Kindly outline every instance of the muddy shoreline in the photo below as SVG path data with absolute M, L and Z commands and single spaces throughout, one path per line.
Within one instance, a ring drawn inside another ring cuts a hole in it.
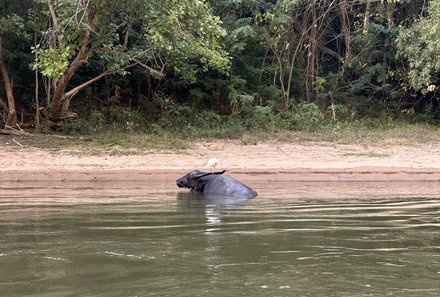
M 246 182 L 351 182 L 435 182 L 440 181 L 440 170 L 434 169 L 396 168 L 362 167 L 356 168 L 316 169 L 305 168 L 289 169 L 262 169 L 228 170 L 226 173 Z M 136 170 L 130 169 L 108 170 L 57 170 L 53 171 L 35 170 L 12 170 L 0 171 L 0 182 L 85 182 L 89 181 L 108 182 L 114 181 L 123 182 L 172 182 L 189 171 L 187 170 L 171 170 L 167 169 L 157 170 Z
M 320 142 L 287 143 L 272 141 L 261 142 L 256 145 L 244 145 L 235 140 L 218 140 L 207 142 L 196 142 L 191 144 L 191 148 L 178 151 L 147 150 L 130 154 L 116 154 L 111 150 L 107 151 L 103 148 L 97 156 L 84 149 L 44 149 L 33 147 L 18 147 L 8 141 L 0 152 L 0 182 L 59 182 L 114 181 L 131 183 L 154 182 L 173 182 L 179 177 L 194 169 L 209 171 L 205 166 L 208 159 L 212 157 L 220 158 L 220 162 L 216 170 L 225 170 L 229 174 L 245 182 L 253 183 L 264 182 L 417 182 L 436 182 L 440 180 L 440 143 L 404 145 L 386 145 L 378 146 L 348 145 Z

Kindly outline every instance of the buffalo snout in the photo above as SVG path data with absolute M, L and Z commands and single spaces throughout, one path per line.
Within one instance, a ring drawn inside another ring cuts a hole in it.
M 192 189 L 195 184 L 196 184 L 196 180 L 195 175 L 197 175 L 198 171 L 193 171 L 189 173 L 176 180 L 176 183 L 179 188 L 187 188 Z
M 179 178 L 176 182 L 177 186 L 180 188 L 189 188 L 188 184 L 183 181 L 180 179 Z

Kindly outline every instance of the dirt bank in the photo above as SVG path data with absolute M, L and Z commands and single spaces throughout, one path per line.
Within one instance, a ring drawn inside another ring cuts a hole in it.
M 3 141 L 3 148 L 0 152 L 1 167 L 0 172 L 0 181 L 85 181 L 96 180 L 100 181 L 119 180 L 173 180 L 178 176 L 192 169 L 203 169 L 209 157 L 216 157 L 221 159 L 217 169 L 224 170 L 247 181 L 424 181 L 440 181 L 440 145 L 435 144 L 375 146 L 345 145 L 330 143 L 305 142 L 301 143 L 261 142 L 256 145 L 243 145 L 238 141 L 227 141 L 199 142 L 193 144 L 190 149 L 179 151 L 146 151 L 132 155 L 114 155 L 104 150 L 98 155 L 91 155 L 79 150 L 62 150 L 40 149 L 32 147 L 22 147 L 14 143 Z

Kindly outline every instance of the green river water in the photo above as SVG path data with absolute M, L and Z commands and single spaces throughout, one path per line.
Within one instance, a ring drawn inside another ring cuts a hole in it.
M 207 201 L 178 188 L 172 182 L 130 186 L 102 183 L 74 184 L 42 184 L 10 183 L 0 185 L 0 296 L 202 296 L 440 296 L 440 193 L 434 184 L 418 185 L 419 191 L 413 184 L 368 184 L 276 183 L 251 185 L 260 193 L 257 198 L 247 201 Z

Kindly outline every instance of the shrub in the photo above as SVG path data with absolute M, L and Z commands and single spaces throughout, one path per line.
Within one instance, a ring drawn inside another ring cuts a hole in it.
M 297 128 L 306 130 L 313 131 L 317 130 L 323 123 L 324 115 L 318 106 L 314 103 L 301 103 L 293 107 L 293 112 L 295 119 L 296 117 Z

